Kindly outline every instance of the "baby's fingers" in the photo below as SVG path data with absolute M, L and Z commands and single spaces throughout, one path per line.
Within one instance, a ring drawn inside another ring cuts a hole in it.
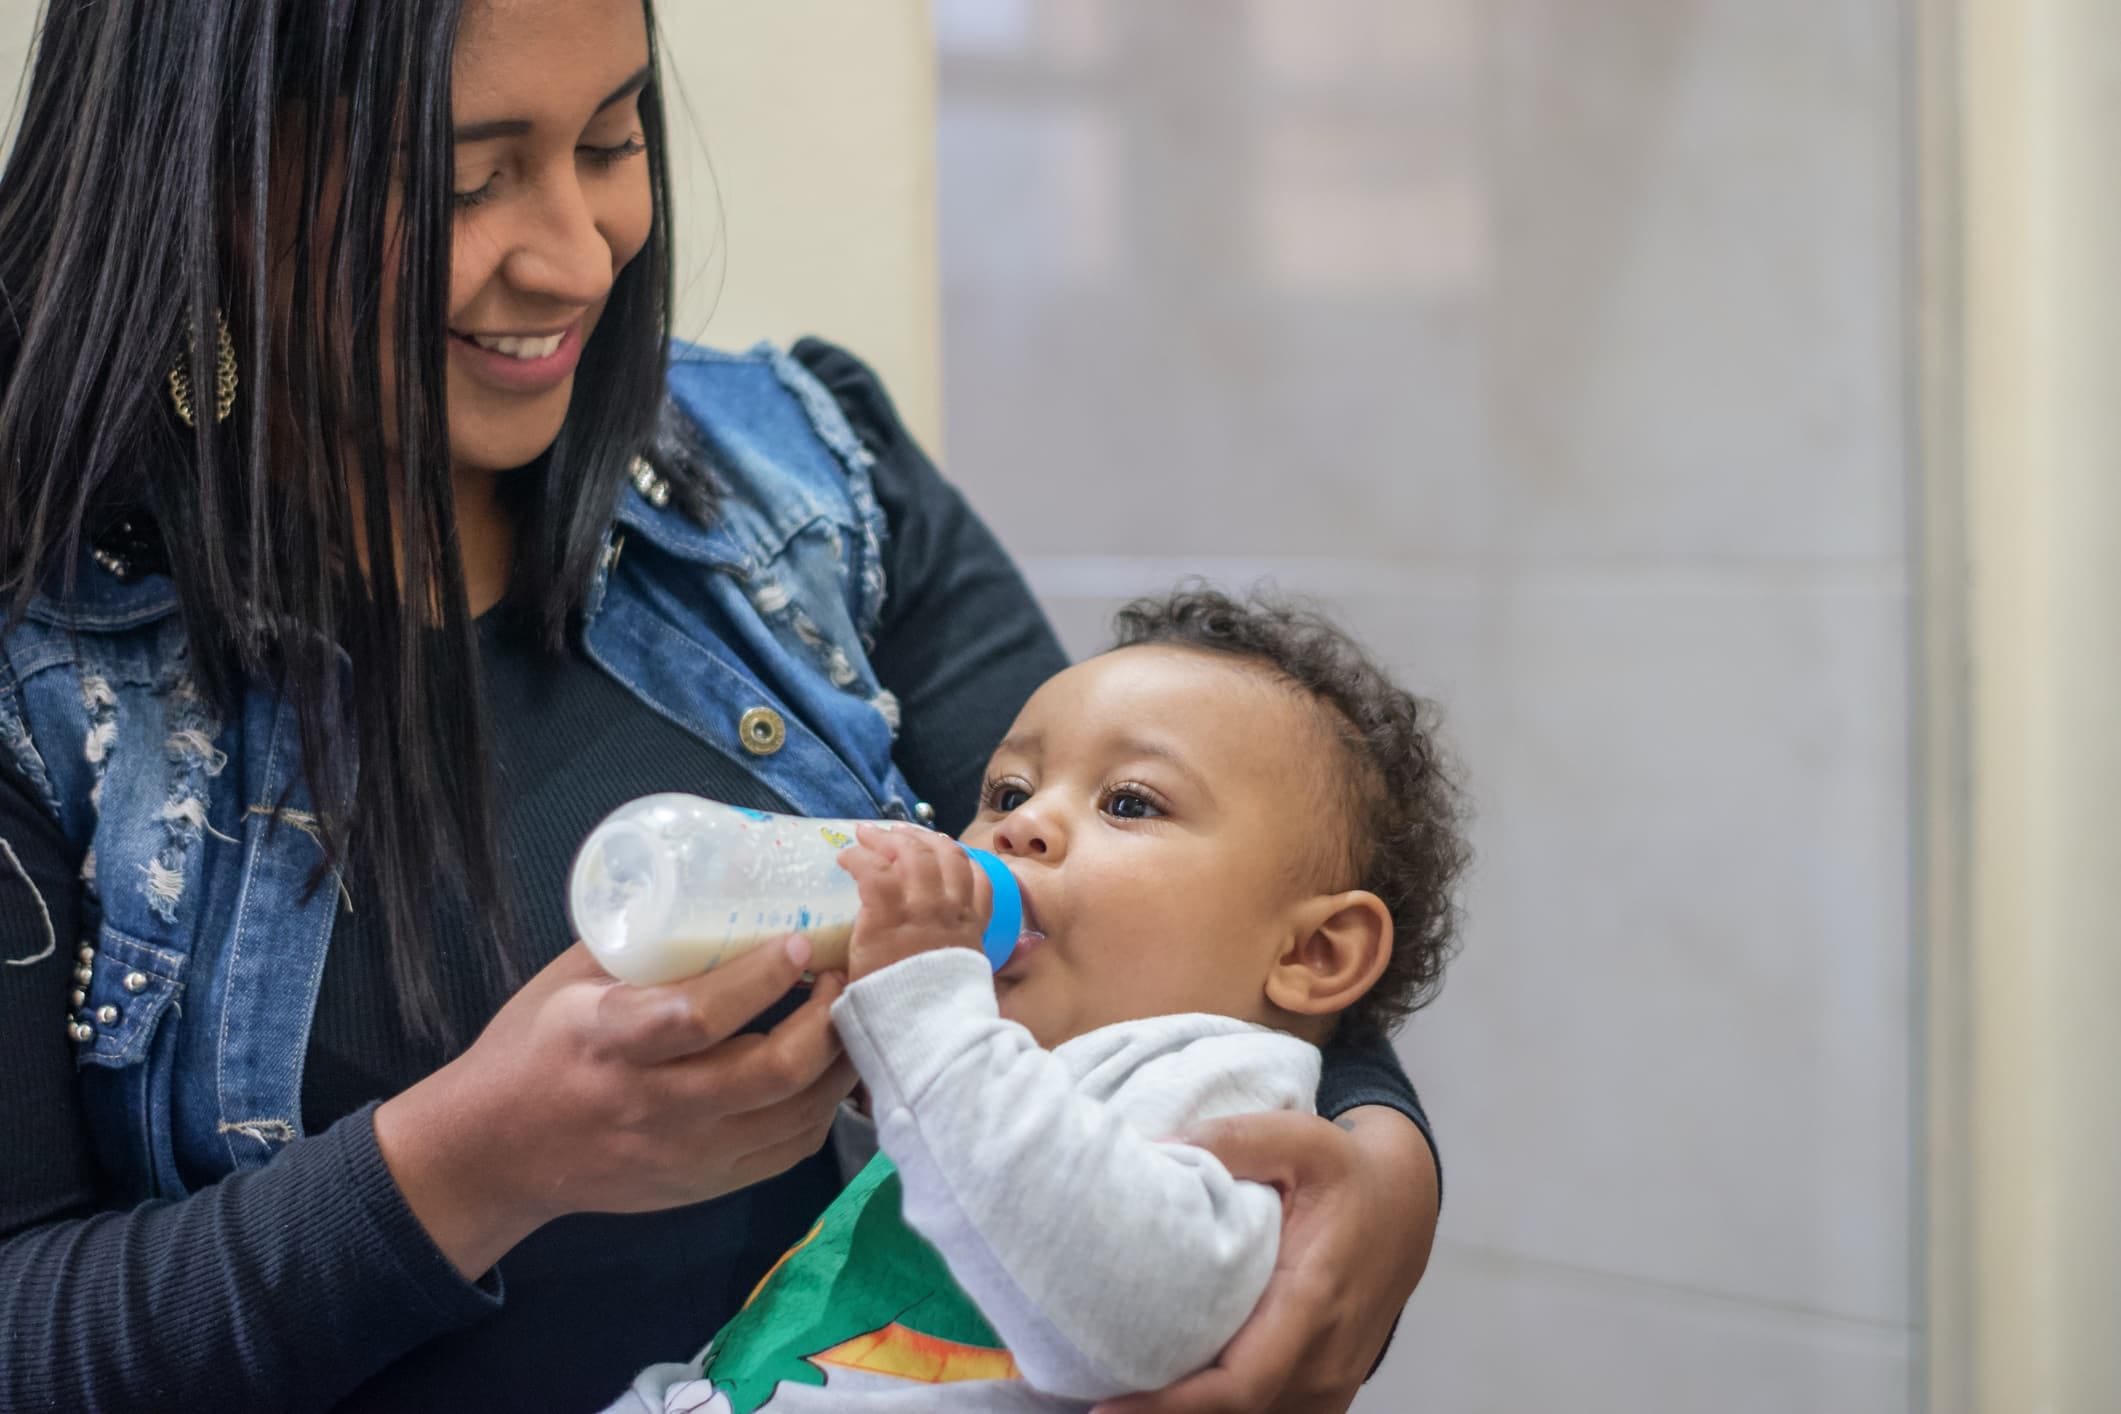
M 907 899 L 907 880 L 897 861 L 888 856 L 856 846 L 842 852 L 839 859 L 842 868 L 855 880 L 864 912 L 880 921 L 903 912 Z

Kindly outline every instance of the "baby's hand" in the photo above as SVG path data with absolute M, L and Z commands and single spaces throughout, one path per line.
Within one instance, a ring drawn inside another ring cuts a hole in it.
M 946 947 L 979 948 L 991 905 L 992 882 L 963 849 L 943 834 L 908 826 L 887 828 L 865 825 L 857 827 L 857 844 L 842 851 L 838 862 L 857 881 L 862 905 L 850 943 L 850 979 L 857 979 L 913 954 Z

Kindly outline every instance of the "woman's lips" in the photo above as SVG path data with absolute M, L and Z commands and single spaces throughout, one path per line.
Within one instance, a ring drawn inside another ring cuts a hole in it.
M 582 346 L 582 321 L 578 321 L 560 334 L 557 345 L 539 357 L 518 357 L 524 345 L 535 347 L 539 336 L 513 336 L 516 353 L 481 346 L 472 335 L 452 331 L 449 342 L 452 355 L 478 381 L 508 392 L 528 394 L 549 391 L 571 376 L 579 362 Z

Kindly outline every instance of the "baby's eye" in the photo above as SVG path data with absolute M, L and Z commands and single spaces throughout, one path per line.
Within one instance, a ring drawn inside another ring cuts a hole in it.
M 1004 814 L 1012 812 L 1029 800 L 1031 794 L 1019 783 L 1012 780 L 990 781 L 985 787 L 983 804 L 989 809 Z
M 1160 816 L 1163 812 L 1157 804 L 1139 791 L 1121 788 L 1108 793 L 1105 803 L 1105 810 L 1116 818 L 1129 819 L 1148 819 Z

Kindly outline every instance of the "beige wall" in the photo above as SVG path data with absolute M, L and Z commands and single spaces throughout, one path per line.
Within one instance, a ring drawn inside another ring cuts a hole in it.
M 724 346 L 815 332 L 851 347 L 878 367 L 916 434 L 935 447 L 941 428 L 935 219 L 934 58 L 925 0 L 665 0 L 658 16 L 666 37 L 679 209 L 679 335 Z
M 915 433 L 936 446 L 941 422 L 934 208 L 934 64 L 926 0 L 664 0 L 659 18 L 665 35 L 677 201 L 680 336 L 726 347 L 817 332 L 855 349 L 880 369 Z M 33 0 L 0 0 L 0 91 L 12 95 L 38 7 Z
M 1971 691 L 1964 743 L 1966 789 L 1959 832 L 1967 877 L 1964 1089 L 1936 1097 L 1966 1115 L 1964 1152 L 1939 1158 L 1964 1164 L 1971 1244 L 1949 1247 L 1962 1289 L 1937 1293 L 1939 1346 L 1956 1335 L 1969 1357 L 1940 1371 L 1936 1410 L 2106 1411 L 2120 1407 L 2121 1219 L 2113 1184 L 2121 1169 L 2121 1107 L 2113 1092 L 2121 1051 L 2112 1009 L 2121 992 L 2121 744 L 2121 638 L 2115 630 L 2121 587 L 2121 412 L 2112 372 L 2121 360 L 2121 202 L 2112 180 L 2109 137 L 2121 120 L 2121 11 L 2107 0 L 1966 0 L 1933 8 L 1940 23 L 1958 22 L 1962 137 L 1957 151 L 1962 251 L 1955 294 L 1963 306 L 1963 501 L 1966 576 L 1960 586 Z

